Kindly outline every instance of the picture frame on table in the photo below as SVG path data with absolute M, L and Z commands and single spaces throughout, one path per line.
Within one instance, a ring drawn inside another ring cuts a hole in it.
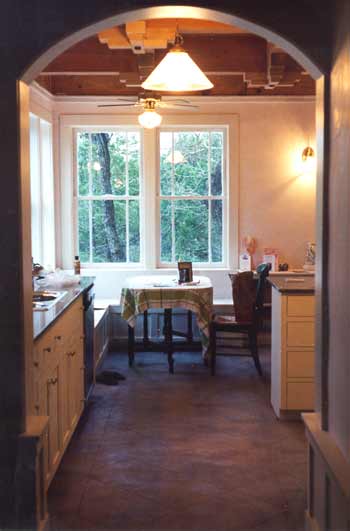
M 193 281 L 193 277 L 192 262 L 188 262 L 182 261 L 178 263 L 178 280 L 179 284 L 181 284 Z

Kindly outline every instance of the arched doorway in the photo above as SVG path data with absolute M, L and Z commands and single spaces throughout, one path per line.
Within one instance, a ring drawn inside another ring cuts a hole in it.
M 234 15 L 225 13 L 219 10 L 207 9 L 201 7 L 175 6 L 150 7 L 124 12 L 115 16 L 104 19 L 75 32 L 71 35 L 60 40 L 58 44 L 52 46 L 28 67 L 21 78 L 19 95 L 20 94 L 21 138 L 21 176 L 28 176 L 29 159 L 28 154 L 28 129 L 27 125 L 28 105 L 28 95 L 27 86 L 53 58 L 78 41 L 112 25 L 120 24 L 129 20 L 153 18 L 176 18 L 180 17 L 187 18 L 209 19 L 240 26 L 251 31 L 280 45 L 287 51 L 311 73 L 314 78 L 318 80 L 319 92 L 323 85 L 323 69 L 302 50 L 286 37 L 282 37 L 279 33 L 265 27 L 265 26 Z M 30 254 L 30 244 L 29 223 L 25 222 L 22 225 L 22 233 L 23 293 L 24 313 L 28 318 L 24 320 L 23 331 L 25 352 L 29 352 L 31 347 L 32 327 L 29 315 L 31 311 L 31 284 L 29 274 Z M 29 190 L 27 184 L 27 178 L 24 178 L 21 185 L 22 211 L 30 212 Z M 318 129 L 319 158 L 322 164 L 323 135 L 322 124 Z M 21 400 L 22 406 L 20 414 L 23 428 L 26 413 L 25 402 Z M 22 366 L 23 370 L 31 360 L 24 358 Z M 319 186 L 322 186 L 322 172 L 319 171 Z M 323 113 L 322 100 L 318 112 Z M 323 220 L 322 208 L 320 214 Z

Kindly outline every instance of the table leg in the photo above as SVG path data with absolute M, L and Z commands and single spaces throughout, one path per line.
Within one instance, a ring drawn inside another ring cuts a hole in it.
M 144 348 L 147 348 L 149 344 L 148 322 L 148 312 L 146 309 L 143 314 L 143 344 Z
M 170 375 L 174 373 L 173 346 L 172 339 L 173 339 L 172 334 L 172 309 L 164 309 L 164 331 L 166 348 L 168 356 L 169 371 Z
M 129 325 L 128 326 L 128 353 L 129 363 L 129 367 L 132 367 L 134 362 L 135 341 L 135 332 L 134 328 Z
M 192 322 L 192 312 L 189 310 L 187 313 L 187 338 L 190 343 L 194 342 L 193 341 Z

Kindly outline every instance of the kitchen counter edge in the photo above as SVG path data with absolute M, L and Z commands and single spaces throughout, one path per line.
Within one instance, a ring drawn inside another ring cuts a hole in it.
M 67 291 L 68 293 L 53 306 L 48 310 L 44 312 L 37 312 L 33 311 L 33 340 L 35 341 L 52 326 L 52 325 L 70 306 L 79 296 L 93 287 L 95 281 L 95 277 L 81 277 L 79 284 L 69 287 L 62 288 L 62 291 Z

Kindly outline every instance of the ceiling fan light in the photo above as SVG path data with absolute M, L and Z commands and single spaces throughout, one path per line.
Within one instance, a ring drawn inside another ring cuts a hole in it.
M 152 129 L 157 127 L 161 124 L 162 120 L 162 116 L 152 109 L 146 109 L 143 113 L 138 116 L 138 120 L 140 125 L 145 128 L 148 129 Z
M 211 89 L 213 85 L 188 54 L 181 48 L 175 47 L 169 51 L 163 59 L 151 73 L 141 86 L 146 90 L 160 91 L 181 92 L 201 91 Z

